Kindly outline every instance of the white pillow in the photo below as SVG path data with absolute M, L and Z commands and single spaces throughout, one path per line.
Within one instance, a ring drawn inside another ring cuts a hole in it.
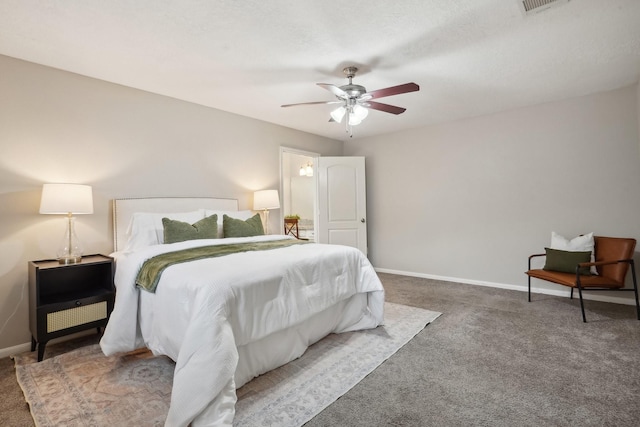
M 552 230 L 550 249 L 554 249 L 566 251 L 581 252 L 591 251 L 591 262 L 595 261 L 594 252 L 594 243 L 593 232 L 580 236 L 574 238 L 570 240 L 557 233 Z M 595 266 L 591 266 L 590 269 L 591 274 L 597 275 L 597 270 Z
M 127 232 L 128 240 L 124 251 L 134 251 L 148 246 L 160 244 L 164 243 L 164 231 L 162 222 L 162 218 L 167 218 L 192 224 L 204 218 L 204 209 L 200 209 L 196 211 L 180 213 L 134 213 L 131 219 Z
M 250 218 L 256 214 L 252 210 L 231 211 L 213 210 L 209 209 L 205 209 L 205 217 L 208 217 L 214 214 L 218 215 L 217 221 L 218 227 L 218 238 L 223 238 L 223 215 L 227 214 L 226 215 L 233 218 L 242 220 L 246 220 Z

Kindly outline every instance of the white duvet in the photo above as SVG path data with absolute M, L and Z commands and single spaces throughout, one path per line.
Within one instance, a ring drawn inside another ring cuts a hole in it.
M 174 265 L 164 271 L 154 294 L 135 288 L 135 277 L 145 260 L 161 253 L 197 246 L 288 238 L 283 236 L 260 236 L 251 238 L 234 238 L 194 241 L 151 246 L 135 252 L 112 254 L 116 259 L 116 303 L 100 344 L 105 356 L 146 346 L 156 354 L 166 355 L 176 361 L 170 409 L 166 422 L 167 426 L 231 425 L 235 413 L 236 389 L 254 377 L 300 356 L 306 347 L 329 333 L 372 328 L 383 323 L 384 290 L 376 274 L 366 257 L 358 249 L 338 245 L 310 244 L 294 245 L 278 249 L 246 252 Z

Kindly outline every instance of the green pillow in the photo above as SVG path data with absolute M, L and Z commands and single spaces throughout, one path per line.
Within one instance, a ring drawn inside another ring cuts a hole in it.
M 252 217 L 246 220 L 247 221 L 230 217 L 225 214 L 223 216 L 223 234 L 225 238 L 234 237 L 246 237 L 264 235 L 264 231 L 260 214 L 256 214 Z
M 188 223 L 167 218 L 162 218 L 164 234 L 164 244 L 200 239 L 213 239 L 217 238 L 217 214 L 215 214 L 196 222 L 192 225 Z
M 543 270 L 571 273 L 575 274 L 577 264 L 591 261 L 591 251 L 567 251 L 545 248 L 546 254 L 546 260 Z M 591 275 L 589 267 L 580 268 L 580 275 Z

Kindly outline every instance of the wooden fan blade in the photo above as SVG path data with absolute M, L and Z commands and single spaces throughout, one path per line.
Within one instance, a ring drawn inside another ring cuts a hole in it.
M 404 108 L 391 105 L 377 102 L 373 101 L 369 101 L 360 105 L 367 108 L 381 111 L 397 115 L 402 113 L 407 110 Z
M 317 83 L 317 85 L 329 91 L 338 97 L 344 99 L 348 98 L 348 94 L 340 88 L 332 84 L 321 83 Z
M 375 90 L 361 95 L 361 98 L 368 99 L 378 98 L 401 94 L 410 92 L 419 91 L 419 85 L 412 82 L 396 86 Z
M 337 101 L 325 101 L 309 102 L 301 103 L 289 104 L 281 105 L 281 107 L 288 107 L 304 105 L 309 105 L 328 104 L 334 104 L 343 103 L 343 101 L 339 101 L 335 100 Z

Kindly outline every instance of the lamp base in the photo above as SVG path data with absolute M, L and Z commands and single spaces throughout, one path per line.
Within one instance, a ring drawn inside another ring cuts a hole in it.
M 67 227 L 60 247 L 57 252 L 57 257 L 59 264 L 63 265 L 76 264 L 81 262 L 83 252 L 75 231 L 75 218 L 69 212 L 68 216 Z
M 268 226 L 269 220 L 269 211 L 268 209 L 264 209 L 264 234 L 267 235 L 269 234 Z
M 79 256 L 70 255 L 68 256 L 59 257 L 58 260 L 59 264 L 65 265 L 74 264 L 80 263 L 83 257 Z

